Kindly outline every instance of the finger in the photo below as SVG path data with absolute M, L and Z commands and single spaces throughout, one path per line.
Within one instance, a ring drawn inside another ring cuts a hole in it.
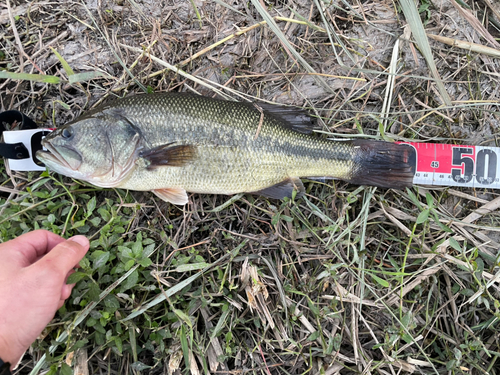
M 42 269 L 45 271 L 49 270 L 54 273 L 64 282 L 69 271 L 73 269 L 85 255 L 89 248 L 89 242 L 86 237 L 79 235 L 60 243 L 47 253 L 43 258 L 36 262 L 33 266 L 37 268 Z
M 0 257 L 5 264 L 9 264 L 12 267 L 26 267 L 35 262 L 54 247 L 65 240 L 59 236 L 46 230 L 37 230 L 22 235 L 13 240 L 7 242 L 1 245 L 0 252 Z

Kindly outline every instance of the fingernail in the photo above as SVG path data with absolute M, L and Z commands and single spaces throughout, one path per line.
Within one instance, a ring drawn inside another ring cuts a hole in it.
M 72 241 L 75 242 L 84 247 L 88 247 L 89 245 L 89 241 L 85 236 L 81 235 L 76 235 L 78 236 L 74 236 L 68 239 L 68 241 Z

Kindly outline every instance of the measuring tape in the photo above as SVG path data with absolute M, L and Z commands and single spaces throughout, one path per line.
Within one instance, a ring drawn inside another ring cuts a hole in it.
M 415 184 L 470 187 L 475 188 L 485 188 L 500 189 L 500 166 L 498 162 L 500 153 L 500 147 L 491 147 L 441 144 L 410 142 L 397 142 L 412 146 L 415 150 L 415 160 L 410 162 L 416 166 L 413 182 Z

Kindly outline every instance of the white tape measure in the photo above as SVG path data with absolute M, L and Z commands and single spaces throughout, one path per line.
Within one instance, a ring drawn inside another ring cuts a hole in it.
M 416 171 L 414 177 L 413 183 L 418 184 L 448 186 L 457 186 L 477 188 L 487 188 L 500 189 L 500 167 L 499 162 L 500 148 L 492 147 L 425 143 L 409 142 L 397 142 L 411 145 L 416 151 L 415 159 Z

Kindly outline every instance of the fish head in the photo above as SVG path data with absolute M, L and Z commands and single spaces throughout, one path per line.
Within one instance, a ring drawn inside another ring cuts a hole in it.
M 65 125 L 51 133 L 42 140 L 42 145 L 45 150 L 38 151 L 36 156 L 41 161 L 51 170 L 66 176 L 86 181 L 101 187 L 116 187 L 124 180 L 134 167 L 137 156 L 137 150 L 140 139 L 140 131 L 125 118 L 111 113 L 101 112 L 93 115 L 83 117 Z

